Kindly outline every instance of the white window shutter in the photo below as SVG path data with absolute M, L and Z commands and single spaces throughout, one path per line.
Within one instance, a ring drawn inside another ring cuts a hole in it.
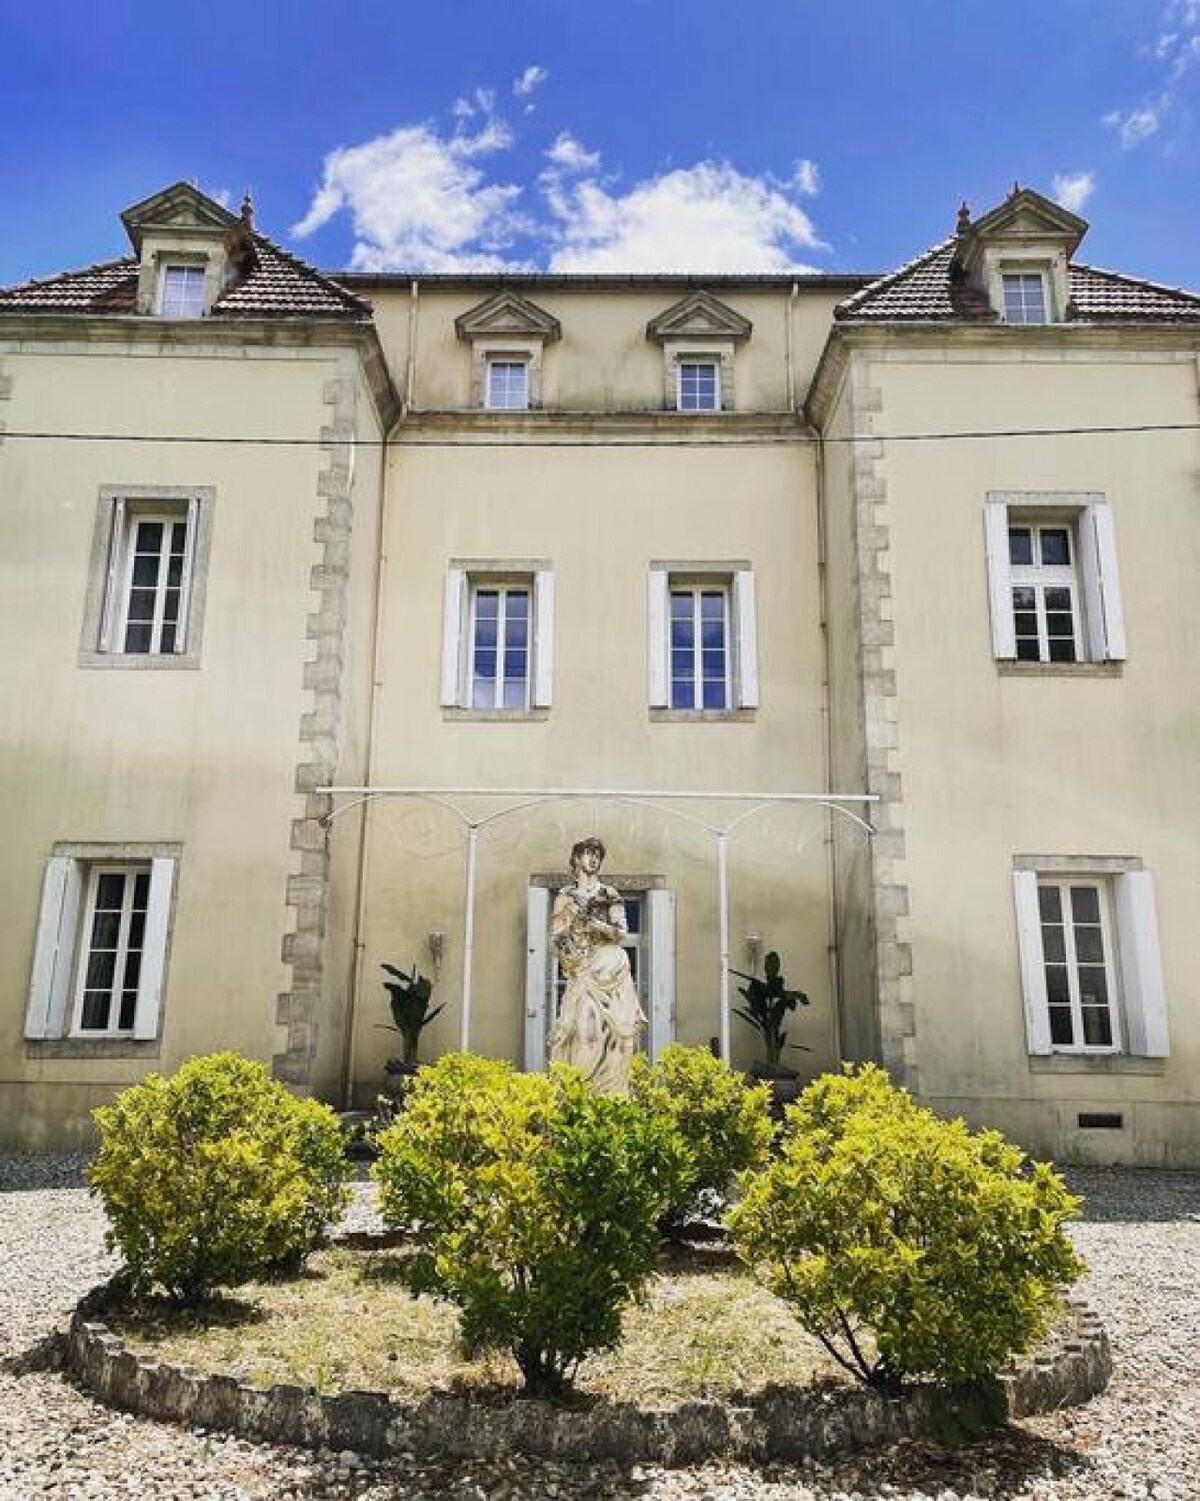
M 1013 610 L 1008 528 L 1008 508 L 1004 503 L 990 502 L 985 505 L 985 535 L 993 646 L 994 657 L 1003 660 L 1015 660 L 1017 655 L 1015 624 Z
M 132 1034 L 136 1040 L 152 1040 L 157 1036 L 165 962 L 175 862 L 172 858 L 156 858 L 151 861 L 150 883 L 141 963 Z
M 647 893 L 648 926 L 650 943 L 649 962 L 649 1028 L 648 1045 L 651 1059 L 657 1059 L 674 1038 L 675 992 L 675 898 L 671 890 L 653 889 Z
M 759 703 L 759 687 L 755 583 L 753 571 L 740 569 L 733 576 L 733 607 L 735 620 L 737 659 L 737 701 L 740 708 L 756 708 Z
M 1169 1054 L 1166 1006 L 1152 876 L 1146 872 L 1132 872 L 1119 876 L 1115 884 L 1118 939 L 1129 1052 L 1136 1056 L 1163 1057 Z
M 122 577 L 124 557 L 126 521 L 126 507 L 124 499 L 118 498 L 113 502 L 109 554 L 101 621 L 99 647 L 101 651 L 110 652 L 118 649 L 115 639 L 121 608 Z
M 175 653 L 182 653 L 188 649 L 189 616 L 199 508 L 198 499 L 194 496 L 189 499 L 186 507 L 184 550 L 182 561 L 179 599 L 175 640 Z
M 525 994 L 524 1067 L 527 1072 L 544 1071 L 547 1061 L 547 1038 L 550 1001 L 549 930 L 550 892 L 546 887 L 530 885 L 527 889 L 527 937 Z
M 1089 634 L 1095 660 L 1125 660 L 1126 643 L 1112 508 L 1108 504 L 1098 503 L 1088 507 L 1083 515 L 1080 530 Z
M 451 567 L 446 573 L 444 601 L 443 639 L 440 704 L 450 707 L 466 704 L 465 670 L 463 665 L 464 649 L 464 606 L 466 583 L 465 569 Z
M 1035 871 L 1016 871 L 1013 876 L 1021 975 L 1028 1048 L 1030 1055 L 1048 1055 L 1052 1052 L 1042 938 L 1037 875 Z
M 533 662 L 534 670 L 532 702 L 535 707 L 550 707 L 552 703 L 553 683 L 555 584 L 553 571 L 540 568 L 534 575 L 533 648 Z
M 648 700 L 650 707 L 668 707 L 669 701 L 669 577 L 665 569 L 651 568 L 648 574 L 647 619 L 647 666 Z
M 66 1029 L 71 975 L 78 926 L 82 878 L 80 862 L 68 857 L 56 856 L 49 859 L 45 871 L 37 930 L 24 1035 L 28 1038 L 50 1038 L 62 1036 Z

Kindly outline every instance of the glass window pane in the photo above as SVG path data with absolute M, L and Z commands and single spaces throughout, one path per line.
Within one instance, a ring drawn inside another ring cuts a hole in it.
M 1070 888 L 1072 916 L 1076 924 L 1085 923 L 1100 923 L 1099 889 L 1093 885 L 1074 885 Z
M 81 1030 L 104 1030 L 107 1025 L 111 995 L 106 992 L 85 992 L 80 1021 Z
M 1040 536 L 1041 563 L 1046 566 L 1067 566 L 1071 562 L 1069 534 L 1066 528 L 1042 528 Z
M 1104 964 L 1104 957 L 1102 931 L 1098 926 L 1077 926 L 1074 933 L 1077 959 L 1081 964 L 1086 963 Z
M 136 1009 L 136 1002 L 137 994 L 136 989 L 126 989 L 122 995 L 118 1026 L 123 1031 L 130 1031 L 133 1027 Z
M 1048 999 L 1051 1005 L 1060 1004 L 1065 1004 L 1069 1002 L 1069 986 L 1067 969 L 1065 965 L 1047 964 L 1045 970 Z
M 97 949 L 89 952 L 86 969 L 85 984 L 87 989 L 102 990 L 111 990 L 115 976 L 116 951 L 107 949 Z
M 1071 591 L 1067 588 L 1052 587 L 1045 589 L 1045 606 L 1048 612 L 1060 612 L 1070 614 L 1072 607 Z
M 1042 924 L 1042 937 L 1044 958 L 1047 963 L 1064 963 L 1066 958 L 1065 951 L 1065 937 L 1062 927 L 1054 924 Z
M 1019 638 L 1017 644 L 1017 661 L 1040 661 L 1040 652 L 1036 634 L 1031 637 L 1027 636 Z
M 695 706 L 695 691 L 693 681 L 689 678 L 672 678 L 671 703 L 672 708 L 690 709 Z
M 1091 1046 L 1111 1046 L 1113 1042 L 1111 1016 L 1108 1008 L 1084 1006 L 1082 1013 L 1082 1019 L 1084 1042 Z
M 1043 921 L 1060 922 L 1062 917 L 1061 894 L 1058 886 L 1046 885 L 1039 885 L 1038 891 L 1039 911 Z
M 1031 532 L 1028 527 L 1009 527 L 1009 546 L 1010 562 L 1015 565 L 1027 565 L 1032 563 L 1032 543 Z
M 723 680 L 705 679 L 703 689 L 703 708 L 708 709 L 720 710 L 726 707 L 726 699 L 725 684 Z
M 1069 1046 L 1074 1042 L 1072 1019 L 1069 1007 L 1055 1005 L 1050 1007 L 1049 1013 L 1051 1040 L 1054 1045 Z
M 119 872 L 106 872 L 99 875 L 97 882 L 96 910 L 105 910 L 120 909 L 124 899 L 125 876 Z
M 1079 983 L 1081 1002 L 1085 1005 L 1107 1005 L 1109 1000 L 1107 973 L 1103 965 L 1080 965 L 1079 970 Z

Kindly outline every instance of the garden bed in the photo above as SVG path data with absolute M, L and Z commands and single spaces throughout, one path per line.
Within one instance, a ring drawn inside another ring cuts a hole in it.
M 698 1248 L 666 1256 L 644 1304 L 627 1313 L 622 1347 L 583 1364 L 571 1402 L 558 1404 L 521 1397 L 516 1366 L 499 1354 L 472 1358 L 459 1348 L 455 1312 L 429 1299 L 413 1297 L 402 1280 L 406 1250 L 382 1238 L 318 1252 L 296 1279 L 245 1286 L 235 1295 L 189 1311 L 153 1299 L 135 1307 L 123 1301 L 119 1282 L 98 1290 L 77 1311 L 68 1341 L 68 1362 L 85 1383 L 118 1407 L 277 1441 L 354 1449 L 376 1455 L 403 1452 L 480 1455 L 502 1448 L 577 1460 L 617 1457 L 686 1464 L 715 1453 L 750 1458 L 816 1456 L 867 1447 L 901 1437 L 963 1431 L 989 1420 L 1083 1401 L 1105 1386 L 1110 1368 L 1107 1342 L 1095 1318 L 1073 1304 L 1041 1351 L 1002 1379 L 997 1390 L 917 1388 L 889 1398 L 849 1381 L 793 1320 L 785 1306 L 747 1278 L 724 1249 Z

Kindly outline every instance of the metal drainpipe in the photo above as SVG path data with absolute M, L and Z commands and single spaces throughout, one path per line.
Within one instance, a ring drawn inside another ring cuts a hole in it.
M 828 575 L 826 491 L 825 483 L 826 451 L 823 434 L 809 423 L 814 439 L 819 617 L 822 648 L 821 691 L 823 782 L 827 791 L 832 787 L 833 747 L 832 704 L 828 599 Z M 831 810 L 827 810 L 825 840 L 827 895 L 827 949 L 834 1046 L 839 1064 L 842 1058 L 842 1011 L 840 948 L 841 937 L 837 903 L 838 865 Z

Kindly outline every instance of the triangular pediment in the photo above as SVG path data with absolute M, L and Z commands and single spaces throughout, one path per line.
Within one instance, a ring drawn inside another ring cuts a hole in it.
M 738 341 L 748 338 L 752 330 L 750 321 L 709 293 L 700 289 L 689 294 L 647 323 L 647 339 L 661 343 L 671 339 L 715 338 Z
M 182 230 L 206 237 L 226 233 L 240 224 L 237 217 L 190 183 L 179 182 L 126 209 L 120 217 L 135 248 L 140 251 L 142 237 L 148 231 L 157 229 Z
M 505 289 L 499 292 L 460 315 L 455 322 L 458 338 L 467 340 L 483 337 L 518 337 L 553 342 L 561 337 L 561 323 L 554 316 L 514 291 Z
M 1013 241 L 1044 241 L 1061 245 L 1070 259 L 1088 229 L 1087 221 L 1030 188 L 1015 188 L 1007 199 L 968 227 L 964 233 L 973 243 Z

